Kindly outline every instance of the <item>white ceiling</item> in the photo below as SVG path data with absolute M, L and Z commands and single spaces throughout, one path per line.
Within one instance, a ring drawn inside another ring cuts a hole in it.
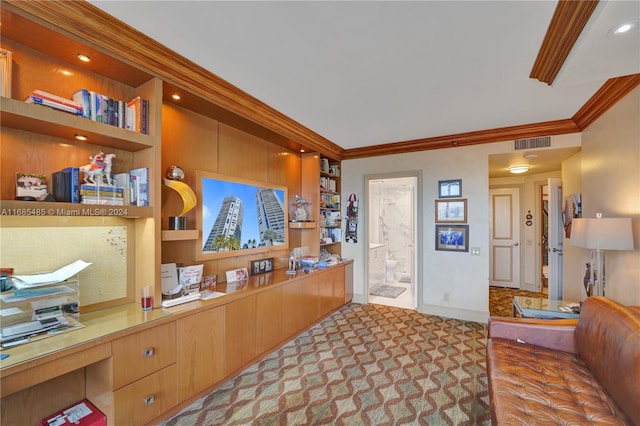
M 556 6 L 556 1 L 478 1 L 320 1 L 226 1 L 90 1 L 95 5 L 226 80 L 345 149 L 546 121 L 571 118 L 608 78 L 640 72 L 640 33 L 638 28 L 619 38 L 606 37 L 613 25 L 640 18 L 640 2 L 615 0 L 600 3 L 555 83 L 551 86 L 528 77 Z

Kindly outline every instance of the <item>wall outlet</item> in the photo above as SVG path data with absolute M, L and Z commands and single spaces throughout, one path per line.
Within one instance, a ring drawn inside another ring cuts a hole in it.
M 479 256 L 480 254 L 480 248 L 478 247 L 471 247 L 470 250 L 470 254 L 475 256 Z

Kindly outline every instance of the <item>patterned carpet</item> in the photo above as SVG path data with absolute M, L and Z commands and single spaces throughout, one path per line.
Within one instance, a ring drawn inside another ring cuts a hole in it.
M 213 392 L 199 399 L 162 425 L 167 426 L 218 425 L 490 425 L 485 364 L 486 325 L 477 323 L 420 314 L 415 311 L 379 305 L 349 304 L 298 336 L 262 360 L 220 386 Z M 491 291 L 490 304 L 492 315 L 511 314 L 511 302 L 514 292 L 503 289 Z
M 548 298 L 547 294 L 516 289 L 496 287 L 490 287 L 489 294 L 489 307 L 490 315 L 495 316 L 513 316 L 513 311 L 512 302 L 514 296 L 520 296 L 535 297 Z

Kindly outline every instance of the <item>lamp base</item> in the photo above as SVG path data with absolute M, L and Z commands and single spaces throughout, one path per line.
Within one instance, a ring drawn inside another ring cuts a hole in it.
M 169 230 L 185 230 L 187 229 L 186 224 L 186 217 L 169 217 Z
M 604 251 L 596 249 L 591 251 L 591 259 L 590 282 L 592 286 L 591 296 L 605 296 L 605 266 Z

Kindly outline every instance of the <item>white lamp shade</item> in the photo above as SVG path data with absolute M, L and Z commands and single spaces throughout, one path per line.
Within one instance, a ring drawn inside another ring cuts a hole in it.
M 631 219 L 629 218 L 576 218 L 572 220 L 570 242 L 572 246 L 600 250 L 634 250 Z

